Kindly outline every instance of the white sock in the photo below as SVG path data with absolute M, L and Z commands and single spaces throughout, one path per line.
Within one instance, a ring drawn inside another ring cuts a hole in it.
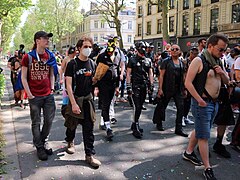
M 111 124 L 110 121 L 107 121 L 106 123 L 105 121 L 106 129 L 111 129 L 110 124 Z

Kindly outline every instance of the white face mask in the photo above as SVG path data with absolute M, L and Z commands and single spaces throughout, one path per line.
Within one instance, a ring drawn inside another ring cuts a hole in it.
M 91 53 L 92 49 L 90 48 L 85 48 L 82 50 L 82 54 L 87 57 L 89 57 L 89 56 Z

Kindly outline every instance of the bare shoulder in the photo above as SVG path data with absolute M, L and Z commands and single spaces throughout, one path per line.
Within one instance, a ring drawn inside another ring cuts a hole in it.
M 189 70 L 192 71 L 197 71 L 198 73 L 201 72 L 201 71 L 203 67 L 202 61 L 200 57 L 197 57 L 193 59 L 189 67 Z

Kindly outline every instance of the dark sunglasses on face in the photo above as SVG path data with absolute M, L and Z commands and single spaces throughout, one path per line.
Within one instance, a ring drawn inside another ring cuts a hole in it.
M 179 51 L 179 48 L 171 48 L 171 51 L 175 51 L 173 50 Z
M 219 52 L 222 52 L 226 51 L 226 48 L 217 48 Z

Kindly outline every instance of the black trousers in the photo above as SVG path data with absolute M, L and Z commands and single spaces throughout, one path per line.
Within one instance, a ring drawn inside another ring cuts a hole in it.
M 84 114 L 84 120 L 79 120 L 79 122 L 82 126 L 82 133 L 83 137 L 84 145 L 85 154 L 89 156 L 95 154 L 94 145 L 94 136 L 93 131 L 94 125 L 90 115 L 90 106 L 88 102 L 84 102 L 83 104 Z M 69 128 L 67 128 L 66 131 L 66 136 L 65 140 L 68 142 L 70 142 L 74 140 L 76 132 L 76 128 L 72 130 Z M 75 120 L 77 120 L 76 118 Z
M 179 93 L 181 92 L 176 92 L 174 95 L 170 96 L 166 94 L 162 97 L 161 96 L 161 100 L 157 105 L 154 111 L 153 122 L 156 124 L 161 124 L 163 120 L 164 122 L 165 120 L 165 112 L 168 104 L 171 99 L 172 98 L 173 98 L 177 109 L 177 114 L 175 123 L 175 130 L 182 130 L 182 119 L 184 111 L 183 109 L 184 107 L 184 103 L 183 96 Z
M 191 96 L 190 95 L 186 95 L 188 96 L 184 98 L 184 111 L 183 116 L 186 117 L 187 117 L 188 114 L 190 110 L 191 104 Z
M 138 122 L 139 120 L 139 118 L 141 114 L 143 103 L 145 102 L 146 96 L 146 85 L 144 84 L 133 84 L 132 87 L 133 94 L 132 95 L 134 111 L 134 122 Z
M 108 82 L 103 81 L 105 82 L 99 82 L 98 89 L 99 87 L 99 94 L 101 101 L 101 106 L 102 112 L 101 114 L 103 118 L 104 122 L 110 121 L 109 112 L 110 105 L 114 95 L 116 85 L 115 83 L 110 81 L 111 82 L 106 81 Z

